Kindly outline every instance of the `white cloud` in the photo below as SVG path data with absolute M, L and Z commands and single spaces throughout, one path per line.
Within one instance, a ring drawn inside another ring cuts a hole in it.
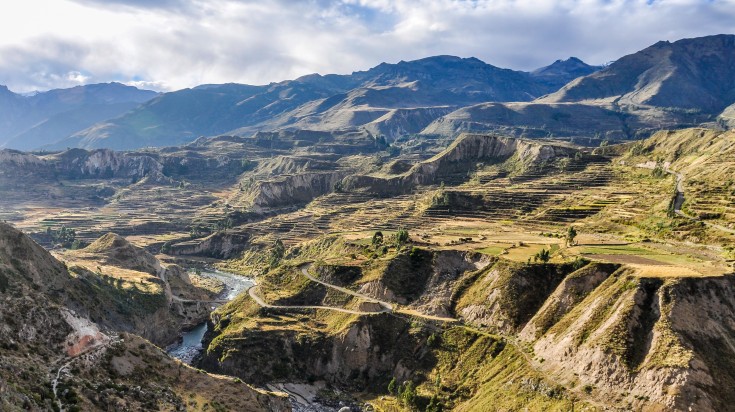
M 497 66 L 527 70 L 573 55 L 591 63 L 603 63 L 660 41 L 735 31 L 735 0 L 558 0 L 210 0 L 112 0 L 24 0 L 0 12 L 0 83 L 18 91 L 64 87 L 82 82 L 118 81 L 163 89 L 176 89 L 204 83 L 236 82 L 258 84 L 287 79 L 314 72 L 343 73 L 366 69 L 383 61 L 393 62 L 441 54 L 474 56 Z

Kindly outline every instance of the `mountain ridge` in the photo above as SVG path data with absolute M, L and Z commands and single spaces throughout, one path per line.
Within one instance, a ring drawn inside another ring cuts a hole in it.
M 548 78 L 557 78 L 555 73 L 547 75 L 545 81 L 537 81 L 530 73 L 499 68 L 475 58 L 463 58 L 445 55 L 395 63 L 382 63 L 368 70 L 354 72 L 350 75 L 312 74 L 295 79 L 259 86 L 233 84 L 205 85 L 165 94 L 114 120 L 96 124 L 48 147 L 53 150 L 68 147 L 132 149 L 149 145 L 161 146 L 187 143 L 202 135 L 231 134 L 249 134 L 262 130 L 275 130 L 282 128 L 321 130 L 335 130 L 361 128 L 375 122 L 370 128 L 387 134 L 388 140 L 405 133 L 417 133 L 436 117 L 427 118 L 427 109 L 439 108 L 437 114 L 449 107 L 459 107 L 486 101 L 529 101 L 553 91 L 555 86 L 549 84 Z M 394 110 L 403 110 L 402 118 L 384 117 Z
M 4 126 L 0 132 L 0 147 L 28 150 L 35 149 L 53 140 L 59 140 L 68 134 L 90 126 L 100 121 L 121 115 L 158 94 L 152 91 L 139 89 L 135 87 L 113 82 L 92 84 L 64 89 L 55 89 L 26 96 L 14 93 L 4 86 L 0 86 L 0 125 Z

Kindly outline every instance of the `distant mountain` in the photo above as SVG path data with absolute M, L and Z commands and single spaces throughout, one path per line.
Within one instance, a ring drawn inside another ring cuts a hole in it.
M 538 101 L 547 103 L 574 102 L 601 100 L 615 103 L 619 105 L 645 105 L 696 110 L 713 114 L 719 113 L 735 101 L 735 35 L 716 35 L 698 38 L 680 40 L 673 43 L 662 41 L 636 53 L 623 57 L 600 71 L 573 81 L 555 93 Z
M 603 69 L 573 80 L 556 92 L 529 103 L 490 103 L 461 108 L 434 121 L 422 131 L 428 134 L 452 134 L 464 131 L 500 131 L 517 136 L 536 137 L 550 136 L 575 138 L 595 144 L 603 139 L 634 139 L 646 137 L 657 130 L 683 128 L 717 121 L 724 126 L 732 125 L 735 99 L 735 35 L 716 35 L 673 42 L 659 42 L 641 51 L 621 58 Z M 575 64 L 584 70 L 583 66 L 571 59 L 536 71 L 531 75 L 541 76 L 545 73 L 563 73 Z
M 436 118 L 458 107 L 489 101 L 528 101 L 555 90 L 545 82 L 555 74 L 549 74 L 544 82 L 539 82 L 529 73 L 498 68 L 474 58 L 462 58 L 450 56 L 437 56 L 414 61 L 393 64 L 383 63 L 371 69 L 346 75 L 311 75 L 265 86 L 230 85 L 208 85 L 165 94 L 116 119 L 97 124 L 51 146 L 57 149 L 69 147 L 131 149 L 146 146 L 176 145 L 191 141 L 199 136 L 228 133 L 244 135 L 263 130 L 290 129 L 335 130 L 361 128 L 385 135 L 389 138 L 420 131 Z
M 556 89 L 560 88 L 576 78 L 588 75 L 597 71 L 603 68 L 602 66 L 592 66 L 575 57 L 571 57 L 566 60 L 558 60 L 550 65 L 540 68 L 531 72 L 531 76 L 537 81 Z
M 735 100 L 735 35 L 718 35 L 673 42 L 659 42 L 639 52 L 623 57 L 606 67 L 592 66 L 574 57 L 558 61 L 529 73 L 499 68 L 473 58 L 438 56 L 395 64 L 383 63 L 368 70 L 345 75 L 310 75 L 287 81 L 260 86 L 234 84 L 208 85 L 163 94 L 125 112 L 126 103 L 104 100 L 104 107 L 74 101 L 75 107 L 38 118 L 16 131 L 18 116 L 23 117 L 28 99 L 43 102 L 44 107 L 58 108 L 62 99 L 52 92 L 25 98 L 0 89 L 0 102 L 7 110 L 0 115 L 0 124 L 15 137 L 7 147 L 62 149 L 69 147 L 127 149 L 181 145 L 200 137 L 223 134 L 247 136 L 260 131 L 289 130 L 338 131 L 357 129 L 384 136 L 389 142 L 396 138 L 417 133 L 452 135 L 464 131 L 501 131 L 529 137 L 547 136 L 604 139 L 628 139 L 645 137 L 662 128 L 679 128 L 717 121 L 723 125 L 732 124 L 732 109 L 725 111 Z
M 25 150 L 33 149 L 61 139 L 77 131 L 103 120 L 119 116 L 140 104 L 156 96 L 156 92 L 141 89 L 116 83 L 79 86 L 67 89 L 58 89 L 25 96 L 11 92 L 8 88 L 0 85 L 0 140 L 0 146 Z

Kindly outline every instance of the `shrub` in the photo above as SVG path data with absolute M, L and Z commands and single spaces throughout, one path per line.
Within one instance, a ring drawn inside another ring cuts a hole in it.
M 406 243 L 410 240 L 409 234 L 407 230 L 403 228 L 400 228 L 397 233 L 396 236 L 396 243 L 400 246 Z
M 374 233 L 371 243 L 376 246 L 382 244 L 384 239 L 382 232 L 378 231 Z

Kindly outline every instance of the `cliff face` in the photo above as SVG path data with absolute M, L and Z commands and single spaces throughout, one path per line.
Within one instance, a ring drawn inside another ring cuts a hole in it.
M 657 404 L 673 410 L 721 410 L 733 402 L 732 393 L 716 389 L 735 380 L 732 358 L 733 348 L 729 343 L 734 335 L 733 322 L 735 297 L 732 293 L 733 277 L 672 279 L 668 280 L 632 277 L 623 272 L 609 278 L 577 305 L 534 344 L 534 352 L 548 361 L 542 366 L 562 381 L 569 381 L 575 376 L 596 388 L 595 393 L 607 402 L 628 402 L 632 404 Z
M 183 328 L 190 327 L 206 319 L 210 311 L 208 306 L 197 304 L 196 300 L 210 300 L 208 294 L 192 285 L 185 270 L 175 265 L 164 265 L 153 255 L 141 248 L 135 246 L 119 235 L 108 233 L 82 250 L 64 252 L 62 256 L 69 264 L 70 270 L 79 281 L 77 286 L 70 292 L 78 311 L 106 328 L 139 334 L 157 344 L 164 346 L 175 340 Z M 132 307 L 125 302 L 135 302 Z
M 81 149 L 73 149 L 58 154 L 39 156 L 6 150 L 0 151 L 0 164 L 6 169 L 4 174 L 10 176 L 22 176 L 27 175 L 39 177 L 94 178 L 121 178 L 142 179 L 146 177 L 162 182 L 170 180 L 163 175 L 163 166 L 155 159 L 149 156 L 141 154 L 131 154 L 103 149 L 89 152 Z
M 735 382 L 735 275 L 705 278 L 673 277 L 639 277 L 634 269 L 616 264 L 577 261 L 563 264 L 526 264 L 457 251 L 431 251 L 415 249 L 355 265 L 315 264 L 314 272 L 323 280 L 399 305 L 402 310 L 389 314 L 360 316 L 321 310 L 305 312 L 270 308 L 264 310 L 246 296 L 216 312 L 203 366 L 258 382 L 278 380 L 323 379 L 348 387 L 373 388 L 381 394 L 391 376 L 399 382 L 412 379 L 430 392 L 438 375 L 442 380 L 442 391 L 456 410 L 488 409 L 487 396 L 511 409 L 531 405 L 527 399 L 535 399 L 533 406 L 546 410 L 569 410 L 571 400 L 583 392 L 585 400 L 624 409 L 725 411 L 735 400 L 732 393 L 720 389 Z M 309 304 L 334 305 L 344 301 L 322 286 L 308 281 L 294 268 L 286 266 L 262 275 L 261 283 L 267 285 L 261 295 L 279 304 Z M 431 316 L 460 318 L 460 326 L 439 322 Z M 462 386 L 470 373 L 474 382 L 471 387 Z M 274 347 L 281 357 L 267 356 Z M 310 260 L 315 258 L 313 248 L 308 251 Z M 326 254 L 351 252 L 331 250 Z M 511 378 L 502 371 L 514 371 Z
M 218 232 L 201 239 L 193 240 L 177 243 L 171 246 L 170 254 L 175 255 L 188 255 L 210 257 L 227 259 L 232 258 L 246 249 L 249 244 L 250 237 L 246 234 L 231 233 L 223 232 Z
M 344 181 L 344 187 L 349 190 L 366 189 L 374 193 L 385 194 L 404 193 L 411 190 L 418 185 L 436 184 L 444 177 L 453 175 L 459 170 L 466 170 L 473 167 L 475 163 L 480 161 L 501 162 L 514 157 L 522 169 L 542 164 L 560 157 L 566 157 L 573 156 L 577 149 L 571 146 L 512 138 L 498 135 L 470 134 L 465 133 L 461 135 L 446 149 L 432 158 L 414 165 L 409 171 L 397 176 L 387 178 L 374 176 L 356 175 L 347 177 Z
M 335 189 L 335 185 L 339 182 L 346 176 L 347 172 L 328 172 L 324 173 L 311 173 L 291 175 L 278 180 L 258 182 L 254 188 L 252 196 L 252 203 L 255 208 L 261 210 L 271 208 L 292 206 L 307 203 L 317 197 L 331 192 Z

